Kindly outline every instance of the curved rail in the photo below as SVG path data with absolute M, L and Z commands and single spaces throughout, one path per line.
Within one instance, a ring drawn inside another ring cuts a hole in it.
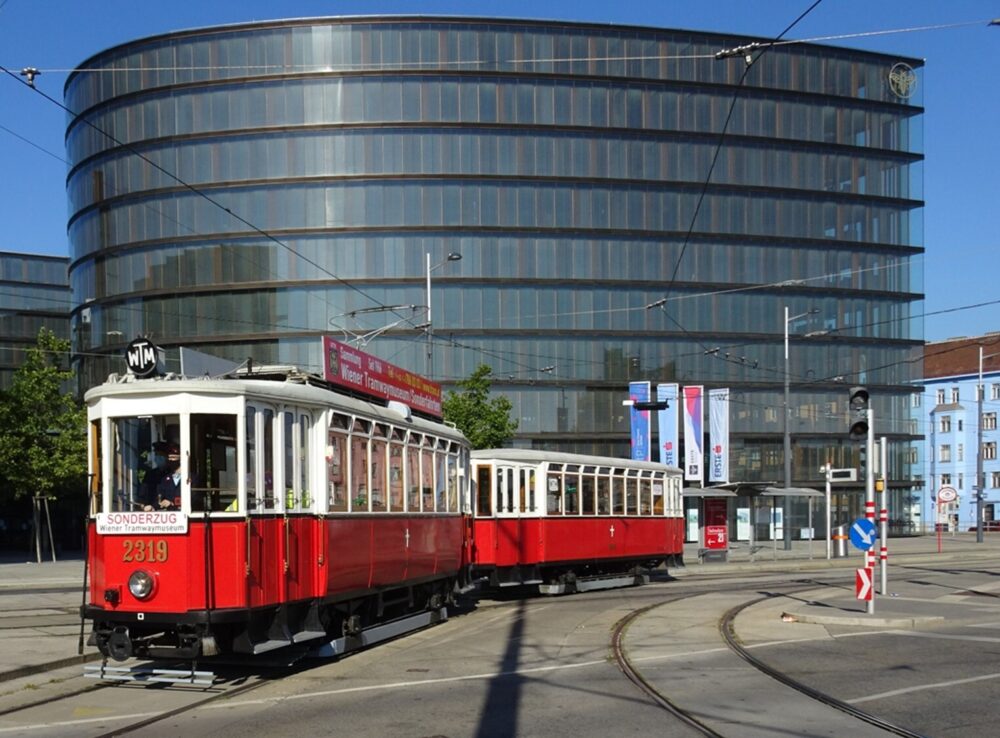
M 909 738 L 926 738 L 921 734 L 915 732 L 862 710 L 807 685 L 774 668 L 752 655 L 748 651 L 740 642 L 734 630 L 734 622 L 737 615 L 748 607 L 780 595 L 768 594 L 733 607 L 720 618 L 719 629 L 728 646 L 738 655 L 753 667 L 784 684 L 821 703 L 842 711 L 860 720 L 897 735 Z
M 625 676 L 656 704 L 682 722 L 705 736 L 713 738 L 724 738 L 723 736 L 668 699 L 651 685 L 631 664 L 624 652 L 623 638 L 630 624 L 643 615 L 652 610 L 697 595 L 687 594 L 675 597 L 640 608 L 622 618 L 616 625 L 612 635 L 611 650 L 616 663 Z

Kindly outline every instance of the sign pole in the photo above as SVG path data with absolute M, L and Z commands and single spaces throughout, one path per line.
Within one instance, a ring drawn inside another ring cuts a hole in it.
M 874 524 L 875 512 L 875 496 L 874 473 L 875 462 L 874 453 L 874 421 L 872 408 L 868 406 L 866 410 L 867 418 L 866 459 L 866 481 L 865 518 Z M 874 569 L 874 551 L 870 547 L 865 554 L 865 567 L 870 574 Z M 875 608 L 875 602 L 874 591 L 871 597 L 867 602 L 867 614 L 874 614 Z
M 944 506 L 942 502 L 937 502 L 935 507 L 937 512 L 936 516 L 935 527 L 937 531 L 937 542 L 938 554 L 942 553 L 942 511 Z
M 879 512 L 880 534 L 880 594 L 886 597 L 888 590 L 887 586 L 888 542 L 887 501 L 888 468 L 887 437 L 881 437 L 880 489 Z
M 832 464 L 828 461 L 824 468 L 825 474 L 825 491 L 826 513 L 826 529 L 827 533 L 826 550 L 826 557 L 828 561 L 832 558 L 832 535 L 831 492 L 832 474 L 831 472 Z

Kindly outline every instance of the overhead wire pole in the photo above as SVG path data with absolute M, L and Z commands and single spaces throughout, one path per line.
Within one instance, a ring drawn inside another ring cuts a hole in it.
M 784 308 L 784 420 L 783 426 L 784 440 L 784 486 L 786 493 L 783 499 L 783 517 L 782 522 L 784 546 L 785 550 L 791 550 L 790 501 L 790 496 L 787 491 L 791 488 L 792 476 L 791 461 L 790 398 L 789 334 L 789 325 L 791 321 L 818 313 L 818 309 L 814 308 L 800 314 L 789 317 L 789 309 L 787 304 Z

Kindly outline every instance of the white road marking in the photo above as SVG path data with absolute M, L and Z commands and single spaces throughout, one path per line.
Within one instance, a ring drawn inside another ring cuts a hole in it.
M 162 713 L 156 712 L 147 712 L 122 715 L 110 715 L 99 717 L 47 723 L 28 724 L 9 727 L 0 727 L 0 734 L 5 733 L 54 728 L 59 728 L 77 726 L 96 723 L 102 723 L 111 721 L 136 720 L 152 717 Z
M 994 673 L 980 676 L 928 684 L 895 690 L 854 699 L 846 701 L 850 704 L 857 704 L 890 697 L 927 690 L 947 688 L 960 685 L 1000 678 L 1000 673 Z

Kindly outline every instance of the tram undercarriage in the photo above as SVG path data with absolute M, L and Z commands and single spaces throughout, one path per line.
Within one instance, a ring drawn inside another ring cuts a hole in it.
M 338 654 L 375 642 L 361 636 L 370 629 L 424 613 L 433 613 L 435 623 L 447 605 L 453 604 L 457 578 L 449 577 L 340 597 L 326 601 L 316 600 L 249 609 L 204 611 L 185 613 L 123 613 L 115 615 L 95 608 L 87 608 L 86 616 L 95 622 L 87 644 L 97 647 L 103 656 L 120 662 L 131 658 L 192 660 L 219 655 L 256 655 L 300 644 L 314 647 L 318 641 L 347 640 L 334 650 Z

